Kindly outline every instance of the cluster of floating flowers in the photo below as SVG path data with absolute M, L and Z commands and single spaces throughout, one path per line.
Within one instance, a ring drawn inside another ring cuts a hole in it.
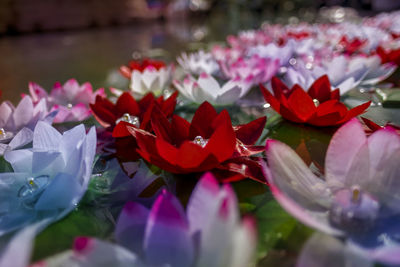
M 174 66 L 155 60 L 132 61 L 120 68 L 121 74 L 131 81 L 128 90 L 110 88 L 111 97 L 107 97 L 104 89 L 94 90 L 88 82 L 80 86 L 73 78 L 64 84 L 56 83 L 50 93 L 33 83 L 29 83 L 29 95 L 25 95 L 16 107 L 7 100 L 0 105 L 0 149 L 3 171 L 0 175 L 0 238 L 9 238 L 9 243 L 0 249 L 0 266 L 28 267 L 34 238 L 39 232 L 75 209 L 91 184 L 100 191 L 110 189 L 107 193 L 115 202 L 124 204 L 115 224 L 113 242 L 90 237 L 77 237 L 71 250 L 39 262 L 39 266 L 247 266 L 252 263 L 257 241 L 256 228 L 252 217 L 240 217 L 238 202 L 230 183 L 249 178 L 262 184 L 268 184 L 278 203 L 301 222 L 328 235 L 316 234 L 307 242 L 298 262 L 298 266 L 320 266 L 335 254 L 344 263 L 371 265 L 375 262 L 392 265 L 400 265 L 400 170 L 398 162 L 400 151 L 399 129 L 389 124 L 382 127 L 364 118 L 364 126 L 355 118 L 369 107 L 370 101 L 349 110 L 340 100 L 340 95 L 357 86 L 372 86 L 384 80 L 395 71 L 400 60 L 400 13 L 392 13 L 364 19 L 361 23 L 278 25 L 265 25 L 259 30 L 247 31 L 228 37 L 228 47 L 215 46 L 208 52 L 184 53 L 177 59 L 185 75 L 179 78 Z M 325 171 L 317 172 L 308 167 L 292 149 L 279 141 L 268 139 L 265 146 L 257 145 L 266 127 L 267 118 L 263 116 L 241 125 L 234 125 L 227 110 L 218 111 L 213 105 L 234 104 L 255 86 L 266 102 L 255 104 L 262 110 L 266 103 L 288 121 L 320 127 L 340 127 L 333 136 L 326 154 Z M 199 179 L 185 209 L 176 195 L 176 186 L 170 174 L 184 178 L 188 176 Z M 200 104 L 189 122 L 175 110 L 178 102 L 185 106 L 185 99 Z M 159 178 L 164 182 L 150 197 L 144 198 L 141 194 Z M 61 133 L 58 129 L 71 128 Z M 71 122 L 77 126 L 68 128 Z
M 174 80 L 175 87 L 187 98 L 191 101 L 199 103 L 206 101 L 215 104 L 233 104 L 248 93 L 252 87 L 256 87 L 260 84 L 268 85 L 273 76 L 278 76 L 290 87 L 297 84 L 304 88 L 308 88 L 316 80 L 324 75 L 328 75 L 333 89 L 338 88 L 342 94 L 358 86 L 370 87 L 380 82 L 392 74 L 400 63 L 400 46 L 399 21 L 400 13 L 396 13 L 384 14 L 371 18 L 367 18 L 355 23 L 345 22 L 337 24 L 311 24 L 303 23 L 295 25 L 275 25 L 265 24 L 260 29 L 244 31 L 235 36 L 228 36 L 226 45 L 215 45 L 207 51 L 200 51 L 192 53 L 183 53 L 177 60 L 187 75 L 183 79 Z

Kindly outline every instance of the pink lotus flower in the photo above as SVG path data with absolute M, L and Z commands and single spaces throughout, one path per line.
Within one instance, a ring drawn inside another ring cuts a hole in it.
M 400 257 L 393 257 L 400 254 L 400 244 L 396 241 L 396 237 L 400 232 L 400 228 L 398 223 L 400 215 L 400 171 L 398 160 L 400 153 L 400 136 L 390 127 L 379 130 L 367 137 L 359 120 L 353 119 L 338 130 L 332 138 L 326 154 L 324 177 L 318 176 L 311 171 L 297 155 L 294 151 L 284 144 L 274 140 L 267 140 L 266 153 L 268 164 L 265 169 L 267 178 L 272 192 L 278 202 L 290 213 L 306 225 L 328 234 L 343 237 L 345 241 L 342 246 L 355 248 L 363 258 L 369 261 L 377 261 L 387 264 L 400 264 Z M 384 235 L 388 241 L 383 243 L 380 237 Z
M 45 99 L 40 100 L 35 106 L 30 96 L 24 96 L 16 107 L 9 101 L 2 102 L 0 106 L 0 155 L 3 155 L 5 151 L 12 150 L 25 145 L 31 142 L 33 137 L 33 130 L 38 122 L 41 121 L 51 124 L 56 114 L 56 112 L 49 113 L 47 107 Z
M 233 62 L 226 62 L 221 61 L 220 63 L 222 71 L 227 78 L 238 80 L 249 85 L 249 87 L 262 83 L 269 81 L 278 71 L 280 66 L 280 60 L 276 59 L 262 58 L 257 55 L 253 55 L 252 57 L 246 58 L 241 57 L 237 60 Z
M 98 89 L 97 91 L 93 91 L 92 85 L 89 83 L 85 83 L 81 85 L 74 79 L 70 79 L 63 85 L 57 81 L 49 94 L 41 87 L 37 84 L 32 82 L 29 85 L 30 94 L 34 103 L 37 104 L 42 98 L 46 99 L 48 106 L 52 111 L 57 110 L 58 112 L 54 120 L 55 123 L 61 123 L 67 121 L 80 121 L 88 118 L 91 114 L 89 104 L 94 102 L 97 95 L 105 97 L 106 96 L 103 88 Z

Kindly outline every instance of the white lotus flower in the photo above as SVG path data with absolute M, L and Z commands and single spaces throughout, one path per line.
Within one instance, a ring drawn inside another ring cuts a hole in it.
M 188 53 L 182 53 L 180 57 L 176 58 L 181 67 L 187 72 L 193 74 L 199 75 L 203 72 L 213 75 L 219 72 L 219 66 L 216 60 L 211 53 L 200 50 L 199 52 L 187 54 Z
M 326 61 L 322 63 L 322 65 L 308 67 L 300 61 L 293 67 L 289 68 L 284 78 L 285 82 L 290 86 L 292 86 L 296 83 L 305 88 L 310 87 L 315 80 L 324 75 L 328 75 L 333 88 L 339 88 L 342 95 L 343 94 L 359 85 L 374 85 L 390 76 L 395 71 L 396 66 L 390 63 L 382 65 L 379 57 L 377 56 L 366 57 L 362 56 L 351 57 L 351 58 L 344 56 L 337 56 L 328 62 Z
M 207 101 L 213 104 L 220 105 L 231 104 L 235 102 L 246 94 L 251 87 L 243 82 L 235 80 L 230 80 L 221 86 L 216 79 L 206 73 L 203 72 L 197 80 L 191 76 L 187 76 L 182 82 L 175 80 L 173 82 L 174 85 L 180 93 L 190 100 L 197 103 L 201 103 Z

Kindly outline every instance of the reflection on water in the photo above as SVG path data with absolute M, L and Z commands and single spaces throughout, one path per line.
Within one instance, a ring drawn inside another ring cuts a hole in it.
M 3 99 L 9 99 L 14 102 L 18 101 L 21 93 L 27 90 L 29 81 L 34 81 L 48 89 L 57 81 L 63 82 L 71 78 L 75 78 L 80 82 L 90 81 L 94 87 L 107 87 L 117 78 L 112 74 L 120 65 L 125 63 L 131 58 L 134 51 L 140 51 L 147 54 L 153 48 L 153 56 L 160 56 L 167 59 L 173 59 L 178 53 L 186 48 L 189 42 L 205 37 L 205 33 L 202 28 L 192 23 L 175 21 L 167 23 L 159 22 L 149 22 L 123 27 L 96 29 L 82 31 L 62 32 L 26 35 L 0 38 L 0 54 L 3 58 L 0 62 L 0 88 L 3 92 Z
M 71 78 L 75 78 L 81 83 L 87 81 L 91 82 L 95 88 L 120 85 L 120 78 L 116 71 L 119 66 L 127 62 L 135 51 L 140 51 L 148 56 L 159 57 L 168 60 L 172 60 L 183 50 L 196 49 L 208 42 L 223 41 L 228 34 L 235 33 L 240 29 L 258 28 L 263 21 L 287 23 L 294 14 L 276 14 L 270 10 L 260 13 L 253 13 L 248 10 L 233 5 L 226 9 L 219 10 L 207 15 L 164 21 L 143 21 L 126 26 L 90 29 L 80 31 L 58 32 L 0 37 L 0 53 L 1 57 L 0 66 L 0 88 L 3 92 L 3 99 L 9 99 L 15 103 L 19 100 L 21 93 L 26 92 L 29 81 L 34 81 L 48 89 L 57 81 L 64 82 Z M 304 9 L 302 13 L 298 13 L 297 16 L 303 16 L 302 20 L 309 21 L 313 20 L 316 13 Z

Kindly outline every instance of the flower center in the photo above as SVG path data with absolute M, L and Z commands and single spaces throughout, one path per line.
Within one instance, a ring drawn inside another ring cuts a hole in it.
M 204 148 L 207 145 L 208 141 L 209 140 L 205 139 L 201 136 L 196 136 L 193 141 L 193 143 L 194 143 Z
M 317 107 L 321 104 L 320 103 L 318 99 L 313 99 L 313 102 L 316 107 Z
M 140 127 L 140 121 L 138 117 L 136 116 L 131 115 L 128 113 L 124 113 L 122 117 L 117 120 L 116 119 L 116 124 L 117 124 L 122 121 L 132 124 L 137 127 Z
M 23 205 L 27 208 L 29 209 L 33 209 L 37 201 L 49 183 L 50 177 L 47 175 L 40 175 L 42 176 L 33 177 L 29 177 L 24 185 L 22 185 L 18 192 L 18 196 L 21 200 Z
M 7 132 L 3 129 L 5 128 L 0 128 L 0 143 L 9 141 L 14 135 L 14 134 L 10 132 Z
M 372 227 L 376 219 L 377 219 L 380 207 L 379 203 L 369 194 L 361 190 L 359 186 L 354 186 L 349 189 L 343 189 L 336 192 L 334 196 L 330 211 L 330 221 L 335 225 L 345 230 L 358 231 L 364 231 Z

